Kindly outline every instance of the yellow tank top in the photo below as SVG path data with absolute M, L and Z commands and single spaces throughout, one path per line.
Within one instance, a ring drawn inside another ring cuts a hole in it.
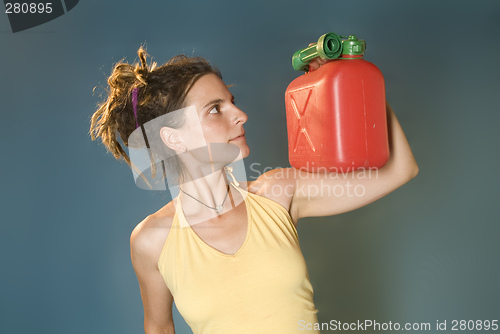
M 313 289 L 309 279 L 306 264 L 299 246 L 298 234 L 287 210 L 281 205 L 267 198 L 249 192 L 231 183 L 231 185 L 239 191 L 245 199 L 248 222 L 246 239 L 236 254 L 225 254 L 205 243 L 187 223 L 182 210 L 180 200 L 177 200 L 176 211 L 171 228 L 159 258 L 158 268 L 173 296 L 177 308 L 195 334 L 236 334 L 264 334 L 321 333 L 317 330 L 304 330 L 304 325 L 317 323 L 317 311 L 313 302 Z

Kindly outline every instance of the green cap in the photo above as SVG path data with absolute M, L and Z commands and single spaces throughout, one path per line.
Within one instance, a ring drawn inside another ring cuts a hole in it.
M 346 55 L 363 55 L 366 48 L 366 44 L 364 40 L 358 40 L 355 35 L 350 35 L 347 40 L 341 40 L 341 37 L 345 38 L 345 36 L 340 36 L 335 33 L 331 32 L 321 36 L 316 44 L 310 45 L 309 47 L 296 51 L 292 57 L 292 65 L 294 69 L 299 71 L 303 70 L 308 71 L 308 65 L 314 58 L 319 57 L 325 59 L 337 59 L 341 54 Z
M 342 54 L 347 55 L 363 55 L 366 48 L 366 44 L 364 40 L 358 40 L 355 35 L 350 35 L 347 40 L 343 40 L 342 43 L 343 47 Z

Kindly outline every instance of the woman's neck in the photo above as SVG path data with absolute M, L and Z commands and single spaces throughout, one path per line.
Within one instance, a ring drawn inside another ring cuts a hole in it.
M 191 217 L 190 222 L 191 226 L 195 220 L 200 222 L 217 217 L 237 206 L 243 199 L 239 193 L 230 186 L 228 187 L 229 182 L 226 175 L 223 168 L 210 174 L 199 177 L 195 176 L 203 174 L 199 171 L 188 170 L 184 175 L 184 179 L 180 186 L 180 190 L 179 197 L 182 203 L 182 208 L 186 218 Z M 221 206 L 222 211 L 216 210 L 217 206 Z

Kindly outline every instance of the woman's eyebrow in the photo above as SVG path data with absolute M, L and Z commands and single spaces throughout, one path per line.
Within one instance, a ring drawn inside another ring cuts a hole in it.
M 223 102 L 223 100 L 219 98 L 220 99 L 215 99 L 207 103 L 204 107 L 205 108 L 206 108 L 211 105 L 217 104 Z
M 207 107 L 215 104 L 219 104 L 225 101 L 223 100 L 225 99 L 221 99 L 220 98 L 212 100 L 205 105 L 204 108 L 208 108 Z M 232 102 L 234 101 L 234 97 L 232 94 L 231 97 L 230 101 Z

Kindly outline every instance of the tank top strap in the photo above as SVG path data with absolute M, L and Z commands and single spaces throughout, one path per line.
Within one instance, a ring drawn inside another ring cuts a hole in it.
M 181 203 L 180 196 L 178 196 L 176 200 L 175 209 L 175 215 L 173 225 L 177 222 L 180 228 L 190 227 L 189 226 L 187 222 L 184 218 L 184 213 L 183 215 Z
M 231 181 L 229 182 L 234 188 L 238 190 L 243 197 L 244 199 L 248 196 L 249 192 L 246 190 L 240 187 L 239 181 L 238 183 L 232 173 L 233 169 L 232 166 L 225 166 L 224 169 L 230 176 L 232 180 L 232 183 Z
M 225 166 L 224 168 L 225 172 L 229 173 L 229 174 L 231 177 L 233 181 L 232 183 L 233 183 L 237 186 L 235 187 L 239 187 L 239 184 L 236 180 L 233 174 L 232 175 L 233 167 L 231 166 Z

